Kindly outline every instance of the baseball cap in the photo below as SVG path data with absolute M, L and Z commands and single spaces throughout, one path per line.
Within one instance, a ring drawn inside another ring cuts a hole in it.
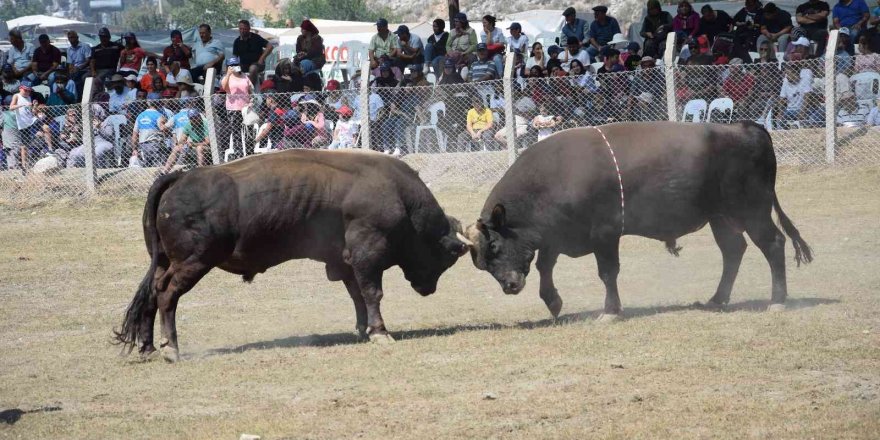
M 226 65 L 229 66 L 236 66 L 240 65 L 240 60 L 238 57 L 232 56 L 234 57 L 230 57 L 226 62 Z
M 122 75 L 118 74 L 113 74 L 110 79 L 110 82 L 120 82 L 124 81 L 124 77 Z
M 335 111 L 339 114 L 344 117 L 348 117 L 352 116 L 353 112 L 351 108 L 347 106 L 344 105 Z
M 653 57 L 649 56 L 645 56 L 641 58 L 640 63 L 641 64 L 648 62 L 654 62 L 655 60 Z
M 378 27 L 386 27 L 388 26 L 388 22 L 385 18 L 381 18 L 377 20 L 376 25 Z
M 325 90 L 330 91 L 338 90 L 340 87 L 340 83 L 338 80 L 332 79 L 326 82 Z
M 634 42 L 630 42 L 627 46 L 627 50 L 633 51 L 637 51 L 640 50 L 640 46 L 639 43 L 632 41 Z
M 380 70 L 391 70 L 391 65 L 388 63 L 382 63 L 379 67 Z
M 409 28 L 405 25 L 400 25 L 394 33 L 398 35 L 403 34 L 409 34 L 410 32 Z
M 455 61 L 449 58 L 446 58 L 444 62 L 444 67 L 453 68 L 455 67 Z
M 200 115 L 199 111 L 195 109 L 189 109 L 187 112 L 187 116 L 191 118 L 195 117 L 199 117 Z
M 484 43 L 478 43 L 476 47 L 477 50 L 487 50 L 487 45 Z
M 843 34 L 849 36 L 851 35 L 850 29 L 847 27 L 841 27 L 839 30 L 839 34 Z
M 522 29 L 521 24 L 517 22 L 513 22 L 507 29 L 514 30 L 520 30 Z
M 458 12 L 454 17 L 454 21 L 458 21 L 467 23 L 468 21 L 468 19 L 465 13 L 461 12 Z
M 793 44 L 796 46 L 803 46 L 807 47 L 811 46 L 809 41 L 806 37 L 799 37 Z M 841 28 L 844 29 L 846 28 Z
M 576 11 L 574 7 L 567 7 L 569 8 L 565 9 L 562 15 L 565 16 L 572 16 L 576 15 Z
M 98 33 L 99 36 L 109 36 L 111 35 L 109 29 L 105 27 L 104 27 L 100 29 Z

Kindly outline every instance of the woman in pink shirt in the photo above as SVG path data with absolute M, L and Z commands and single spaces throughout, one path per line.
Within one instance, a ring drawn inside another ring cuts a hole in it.
M 240 61 L 238 57 L 232 57 L 227 60 L 227 70 L 221 82 L 221 88 L 226 92 L 227 127 L 233 134 L 233 143 L 235 152 L 231 157 L 235 159 L 242 157 L 246 154 L 253 154 L 253 145 L 249 138 L 250 130 L 245 130 L 246 138 L 243 145 L 239 132 L 244 125 L 242 109 L 250 103 L 253 86 L 248 77 L 240 68 Z
M 687 42 L 694 39 L 699 29 L 700 17 L 693 9 L 690 3 L 686 0 L 681 0 L 678 5 L 678 13 L 673 20 L 673 31 L 676 33 L 679 44 Z

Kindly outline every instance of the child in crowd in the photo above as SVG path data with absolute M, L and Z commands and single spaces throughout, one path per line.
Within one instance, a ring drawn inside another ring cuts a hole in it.
M 551 135 L 554 131 L 554 129 L 562 123 L 562 117 L 549 114 L 546 105 L 542 104 L 539 107 L 539 111 L 532 121 L 532 126 L 538 130 L 538 141 L 540 141 Z
M 359 127 L 356 121 L 351 120 L 354 111 L 349 107 L 344 105 L 335 111 L 339 116 L 332 135 L 332 142 L 328 147 L 328 149 L 354 148 L 357 142 L 358 131 Z

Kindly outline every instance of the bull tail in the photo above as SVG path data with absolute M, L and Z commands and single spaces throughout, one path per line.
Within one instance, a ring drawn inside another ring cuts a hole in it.
M 813 261 L 813 257 L 811 248 L 801 236 L 798 230 L 781 208 L 778 198 L 774 191 L 774 196 L 773 205 L 778 216 L 780 225 L 784 231 L 791 239 L 795 252 L 795 257 L 798 267 L 803 263 L 807 264 Z
M 119 330 L 113 329 L 115 343 L 123 345 L 123 352 L 129 354 L 141 340 L 143 327 L 149 316 L 150 305 L 154 300 L 154 277 L 161 257 L 163 253 L 156 224 L 158 205 L 162 195 L 182 174 L 178 172 L 162 176 L 156 180 L 150 189 L 145 206 L 143 220 L 145 239 L 151 258 L 151 263 L 125 313 L 121 329 Z

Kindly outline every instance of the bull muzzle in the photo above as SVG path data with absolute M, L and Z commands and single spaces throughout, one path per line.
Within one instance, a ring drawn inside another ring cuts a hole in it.
M 522 272 L 511 271 L 497 278 L 501 286 L 504 293 L 510 295 L 515 295 L 522 291 L 525 286 L 525 276 Z

